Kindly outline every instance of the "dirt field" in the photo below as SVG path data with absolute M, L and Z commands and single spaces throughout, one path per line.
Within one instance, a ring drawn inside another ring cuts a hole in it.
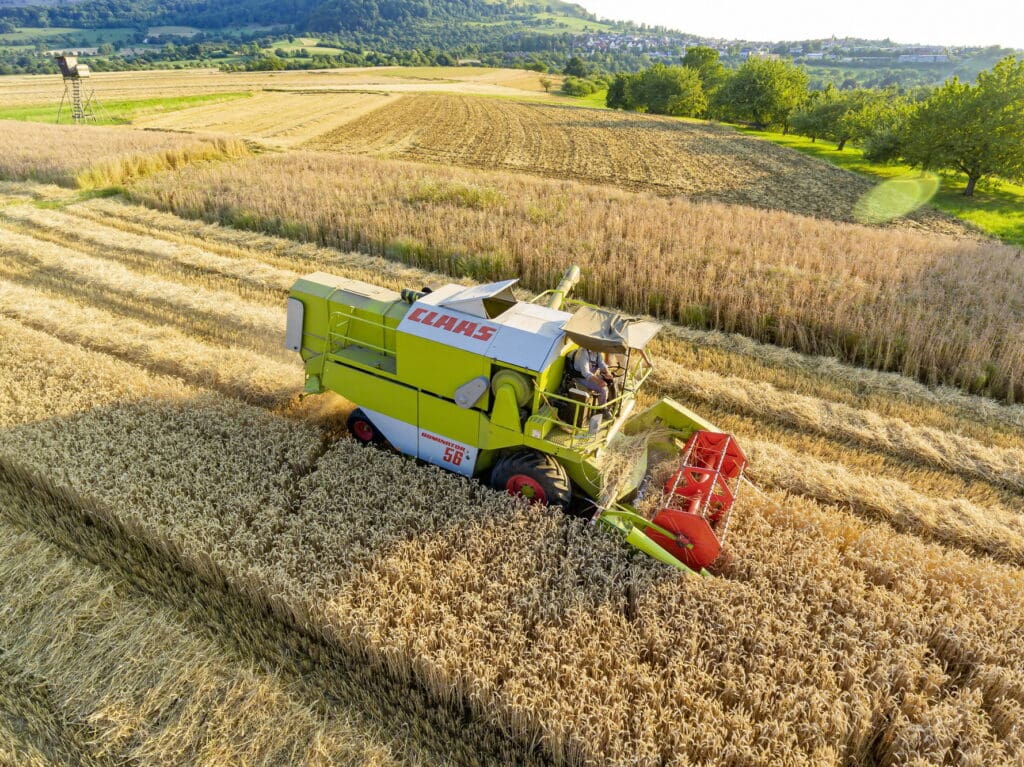
M 65 579 L 85 636 L 95 635 L 96 590 L 121 589 L 103 608 L 116 617 L 143 605 L 138 624 L 119 639 L 138 651 L 133 680 L 147 678 L 152 648 L 163 642 L 225 657 L 195 693 L 211 711 L 228 685 L 261 684 L 261 671 L 245 677 L 232 652 L 283 675 L 281 698 L 255 718 L 285 716 L 302 738 L 345 744 L 351 764 L 792 765 L 1015 764 L 1024 756 L 1024 410 L 720 334 L 671 327 L 657 346 L 655 389 L 698 409 L 749 446 L 758 492 L 740 499 L 721 576 L 703 581 L 676 574 L 571 518 L 520 508 L 472 483 L 336 437 L 344 402 L 297 401 L 301 369 L 279 346 L 286 286 L 296 275 L 321 268 L 395 287 L 438 278 L 400 264 L 182 219 L 108 198 L 44 209 L 29 204 L 45 190 L 6 187 L 0 224 L 0 515 L 8 527 L 0 586 L 6 600 L 36 607 L 4 616 L 3 643 L 40 635 L 53 612 L 30 573 L 48 570 Z M 61 661 L 75 654 L 73 642 L 45 657 L 23 649 L 19 663 L 33 659 L 34 689 L 46 691 L 45 737 L 0 728 L 0 746 L 43 760 L 48 742 L 72 744 L 96 763 L 112 763 L 124 753 L 89 739 L 98 694 L 78 667 Z M 137 764 L 167 764 L 166 753 L 188 753 L 207 730 L 163 717 L 126 682 L 117 702 Z M 246 726 L 229 719 L 211 740 L 225 754 L 244 752 Z M 73 576 L 82 565 L 68 556 L 87 558 L 98 574 Z M 194 637 L 168 617 L 184 609 Z M 0 681 L 11 684 L 23 677 L 3 666 Z M 332 719 L 356 711 L 353 730 Z M 318 689 L 333 696 L 309 710 Z

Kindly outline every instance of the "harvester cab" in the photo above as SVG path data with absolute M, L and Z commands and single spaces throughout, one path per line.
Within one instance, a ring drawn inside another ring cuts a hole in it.
M 472 287 L 450 284 L 431 290 L 391 290 L 318 272 L 300 279 L 292 287 L 287 308 L 286 347 L 300 354 L 305 365 L 305 393 L 335 392 L 357 405 L 347 422 L 352 436 L 360 442 L 382 445 L 537 502 L 569 508 L 585 501 L 592 520 L 618 531 L 631 544 L 662 561 L 684 570 L 702 570 L 717 558 L 728 527 L 729 514 L 747 461 L 735 440 L 683 406 L 666 398 L 637 413 L 637 396 L 654 368 L 644 350 L 660 328 L 659 324 L 575 302 L 572 313 L 562 308 L 581 273 L 571 266 L 555 289 L 523 302 L 512 293 L 517 279 Z M 608 392 L 601 393 L 578 376 L 574 356 L 581 348 L 604 359 Z

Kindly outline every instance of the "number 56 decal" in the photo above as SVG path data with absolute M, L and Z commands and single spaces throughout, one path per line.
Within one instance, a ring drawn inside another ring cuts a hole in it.
M 477 461 L 478 449 L 455 441 L 450 438 L 420 429 L 418 440 L 418 458 L 466 476 L 471 476 L 473 472 Z

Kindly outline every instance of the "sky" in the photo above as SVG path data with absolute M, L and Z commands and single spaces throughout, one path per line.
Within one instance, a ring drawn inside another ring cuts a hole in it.
M 873 39 L 891 38 L 894 42 L 945 45 L 996 45 L 1024 50 L 1024 0 L 972 0 L 954 3 L 947 0 L 857 0 L 853 2 L 831 2 L 815 0 L 673 0 L 574 0 L 599 17 L 661 25 L 702 36 L 767 41 L 854 37 Z

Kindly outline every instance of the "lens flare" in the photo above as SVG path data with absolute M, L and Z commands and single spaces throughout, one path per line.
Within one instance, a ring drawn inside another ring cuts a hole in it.
M 863 195 L 854 206 L 854 217 L 859 222 L 869 224 L 881 224 L 907 215 L 927 203 L 935 194 L 939 187 L 939 179 L 936 174 L 924 173 L 911 176 L 903 176 L 887 180 L 879 184 Z

